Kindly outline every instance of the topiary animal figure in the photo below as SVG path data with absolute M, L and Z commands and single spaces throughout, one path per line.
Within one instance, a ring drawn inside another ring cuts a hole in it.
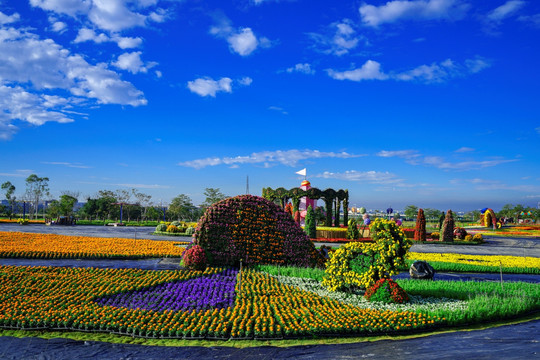
M 309 238 L 295 221 L 277 205 L 272 202 L 261 197 L 250 195 L 242 195 L 223 200 L 214 204 L 208 208 L 199 222 L 196 230 L 194 243 L 200 246 L 205 250 L 208 257 L 208 264 L 216 266 L 239 265 L 240 261 L 246 264 L 274 264 L 304 266 L 314 266 L 325 262 Z

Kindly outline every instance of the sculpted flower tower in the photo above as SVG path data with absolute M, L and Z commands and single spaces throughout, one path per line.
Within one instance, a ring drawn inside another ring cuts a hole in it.
M 305 225 L 305 218 L 307 214 L 307 210 L 310 205 L 314 211 L 315 210 L 317 201 L 313 199 L 311 199 L 306 196 L 301 198 L 300 201 L 298 210 L 300 213 L 301 220 L 300 221 L 300 225 L 303 226 Z M 305 191 L 311 188 L 311 184 L 308 180 L 304 180 L 301 184 L 300 188 Z

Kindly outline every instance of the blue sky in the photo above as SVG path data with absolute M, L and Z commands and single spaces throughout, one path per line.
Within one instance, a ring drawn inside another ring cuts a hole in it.
M 251 193 L 260 195 L 262 187 L 296 187 L 302 178 L 294 173 L 305 167 L 313 187 L 349 189 L 351 204 L 374 209 L 401 208 L 409 204 L 442 209 L 469 210 L 490 207 L 497 209 L 507 203 L 535 206 L 540 200 L 540 41 L 540 3 L 533 1 L 477 1 L 455 0 L 374 1 L 239 0 L 231 1 L 163 0 L 0 0 L 0 180 L 15 183 L 19 197 L 25 190 L 24 180 L 30 173 L 49 177 L 52 197 L 66 190 L 81 192 L 81 200 L 103 189 L 135 188 L 165 202 L 182 192 L 201 204 L 205 187 L 219 188 L 227 195 L 245 194 L 248 175 Z

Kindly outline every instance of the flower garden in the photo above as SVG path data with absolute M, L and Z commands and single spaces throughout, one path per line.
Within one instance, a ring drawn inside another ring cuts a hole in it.
M 497 282 L 432 281 L 408 279 L 391 280 L 391 276 L 407 269 L 414 260 L 428 261 L 438 271 L 466 271 L 540 274 L 540 259 L 531 257 L 461 255 L 408 252 L 411 242 L 394 222 L 376 219 L 371 225 L 373 243 L 351 242 L 340 247 L 326 260 L 292 218 L 271 202 L 257 197 L 246 195 L 221 201 L 210 208 L 197 226 L 192 244 L 185 250 L 186 243 L 176 242 L 18 233 L 0 233 L 0 257 L 56 259 L 61 258 L 104 258 L 133 259 L 153 257 L 180 257 L 185 254 L 183 270 L 167 270 L 71 268 L 45 266 L 0 266 L 0 328 L 24 330 L 101 332 L 141 338 L 227 340 L 352 337 L 411 334 L 537 314 L 540 309 L 540 287 L 539 283 L 505 282 L 504 286 Z

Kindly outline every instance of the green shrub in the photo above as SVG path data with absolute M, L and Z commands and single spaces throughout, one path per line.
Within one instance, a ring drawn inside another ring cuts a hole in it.
M 192 227 L 188 227 L 185 232 L 185 234 L 190 236 L 194 234 L 195 230 L 196 229 Z
M 357 221 L 355 219 L 351 219 L 348 221 L 348 225 L 346 238 L 350 240 L 356 240 L 360 238 L 360 233 L 358 229 Z
M 314 212 L 311 205 L 310 205 L 307 210 L 307 214 L 306 214 L 304 230 L 309 237 L 312 238 L 316 238 L 316 221 Z
M 181 227 L 182 225 L 183 224 L 179 221 L 174 221 L 170 223 L 172 224 L 170 225 L 173 225 L 177 227 Z
M 165 224 L 159 224 L 158 226 L 157 224 L 155 231 L 158 232 L 166 232 L 167 230 L 167 225 Z

